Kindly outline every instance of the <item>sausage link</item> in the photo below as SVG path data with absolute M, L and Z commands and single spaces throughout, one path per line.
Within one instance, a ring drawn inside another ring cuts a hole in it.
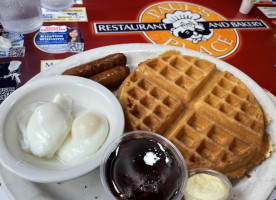
M 71 68 L 63 72 L 62 75 L 69 75 L 85 77 L 87 78 L 111 68 L 118 65 L 126 65 L 127 60 L 125 55 L 121 53 L 114 53 L 116 54 L 111 54 L 107 56 L 90 62 L 82 65 Z
M 110 89 L 111 89 L 116 86 L 117 86 L 130 74 L 130 70 L 128 67 L 124 66 L 117 66 L 113 68 L 112 68 L 100 73 L 93 76 L 88 79 L 90 79 L 97 82 Z

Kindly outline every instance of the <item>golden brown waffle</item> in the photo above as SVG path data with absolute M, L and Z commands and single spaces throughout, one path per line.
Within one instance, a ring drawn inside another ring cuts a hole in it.
M 176 145 L 183 155 L 189 169 L 198 168 L 210 168 L 222 172 L 229 178 L 237 178 L 241 176 L 250 168 L 258 164 L 263 160 L 268 149 L 269 141 L 268 135 L 265 131 L 265 118 L 262 109 L 249 89 L 237 78 L 228 72 L 221 72 L 217 70 L 215 64 L 208 61 L 195 57 L 180 55 L 164 55 L 157 58 L 151 59 L 141 63 L 135 70 L 122 84 L 119 89 L 117 96 L 124 110 L 126 123 L 125 127 L 126 131 L 137 130 L 146 130 L 158 133 L 166 137 Z

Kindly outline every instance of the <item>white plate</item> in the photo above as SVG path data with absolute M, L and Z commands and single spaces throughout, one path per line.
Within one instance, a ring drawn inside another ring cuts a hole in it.
M 113 53 L 122 52 L 127 56 L 129 65 L 132 71 L 138 63 L 148 58 L 156 57 L 158 55 L 169 49 L 176 49 L 187 55 L 196 56 L 210 61 L 216 64 L 218 69 L 222 71 L 228 70 L 244 82 L 253 93 L 267 114 L 272 120 L 267 130 L 270 134 L 273 142 L 276 143 L 276 109 L 274 104 L 260 86 L 259 86 L 251 79 L 246 75 L 234 67 L 221 60 L 215 58 L 201 53 L 186 49 L 163 45 L 145 44 L 124 44 L 118 45 L 108 46 L 90 50 L 67 58 L 57 63 L 54 67 L 42 72 L 35 76 L 32 80 L 44 77 L 55 76 L 60 74 L 66 69 L 104 56 Z M 1 182 L 8 192 L 12 199 L 21 200 L 29 200 L 33 199 L 38 200 L 77 200 L 94 199 L 107 200 L 109 199 L 105 193 L 100 181 L 99 168 L 84 176 L 74 180 L 61 183 L 42 184 L 34 183 L 24 180 L 11 173 L 4 168 L 0 168 L 0 173 L 2 178 Z M 264 200 L 268 198 L 273 189 L 276 184 L 276 153 L 273 153 L 271 157 L 249 171 L 251 178 L 244 177 L 233 183 L 233 191 L 231 199 L 248 200 Z

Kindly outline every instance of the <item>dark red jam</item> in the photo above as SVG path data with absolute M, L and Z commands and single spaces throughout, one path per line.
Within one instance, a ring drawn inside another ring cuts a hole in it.
M 128 200 L 170 200 L 174 198 L 179 191 L 181 186 L 181 172 L 177 162 L 171 151 L 159 143 L 153 140 L 145 139 L 141 138 L 141 139 L 130 140 L 122 143 L 112 152 L 107 162 L 105 173 L 108 185 L 114 195 L 117 199 Z

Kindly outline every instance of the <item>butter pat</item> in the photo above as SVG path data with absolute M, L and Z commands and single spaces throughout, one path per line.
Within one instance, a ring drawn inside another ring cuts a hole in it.
M 186 189 L 186 194 L 193 198 L 186 198 L 188 197 L 184 198 L 188 200 L 193 200 L 194 197 L 197 200 L 221 200 L 224 196 L 226 199 L 229 191 L 229 189 L 226 183 L 220 178 L 212 175 L 202 173 L 191 176 L 188 180 L 188 181 Z
M 266 154 L 266 158 L 270 157 L 272 152 L 274 152 L 275 151 L 273 142 L 271 141 L 273 140 L 269 140 L 269 148 Z

